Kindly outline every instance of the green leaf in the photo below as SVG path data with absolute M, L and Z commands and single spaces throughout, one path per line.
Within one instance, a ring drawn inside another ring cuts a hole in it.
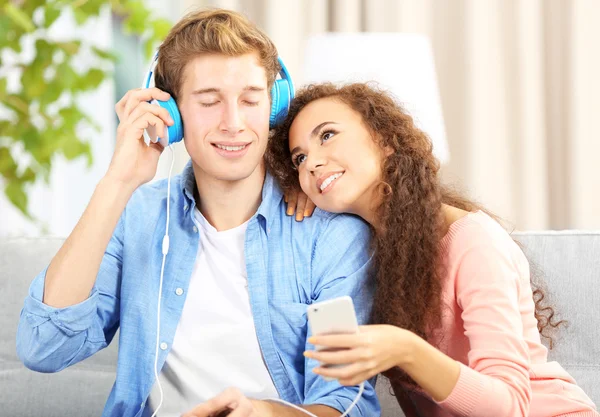
M 91 47 L 91 48 L 95 54 L 99 56 L 100 58 L 113 61 L 117 61 L 118 59 L 117 55 L 114 52 L 110 51 L 103 50 L 94 46 Z
M 58 74 L 57 75 L 54 80 L 50 80 L 50 81 L 47 85 L 47 87 L 41 96 L 39 97 L 41 109 L 45 109 L 48 105 L 55 102 L 59 98 L 63 91 L 63 87 L 61 82 L 59 81 L 61 76 L 62 75 Z
M 61 145 L 59 140 L 60 134 L 54 129 L 47 129 L 40 133 L 39 142 L 35 148 L 29 150 L 39 166 L 36 168 L 41 168 L 42 170 L 51 168 L 52 156 L 59 150 Z
M 13 180 L 17 178 L 16 173 L 17 165 L 12 156 L 8 148 L 4 147 L 0 147 L 0 174 L 5 178 L 9 180 Z
M 73 11 L 76 22 L 79 26 L 83 25 L 87 20 L 90 16 L 84 11 L 80 8 L 75 8 Z
M 2 120 L 1 122 L 0 120 L 0 137 L 7 137 L 13 139 L 12 137 L 14 130 L 13 128 L 14 126 L 11 122 L 6 120 Z M 0 165 L 2 162 L 2 160 L 0 160 Z M 0 172 L 1 174 L 1 169 Z
M 44 167 L 48 168 L 48 173 L 46 173 L 47 177 L 49 174 L 49 170 L 51 166 L 51 159 L 56 150 L 60 145 L 58 141 L 58 137 L 54 135 L 50 140 L 41 140 L 37 147 L 28 150 L 31 155 L 42 168 Z
M 63 153 L 68 160 L 72 160 L 80 156 L 90 152 L 90 144 L 81 142 L 77 137 L 73 135 L 68 137 L 62 149 Z
M 79 52 L 81 45 L 81 41 L 79 41 L 73 40 L 75 41 L 63 42 L 57 42 L 56 45 L 60 48 L 69 56 L 75 55 Z
M 105 79 L 105 74 L 102 70 L 93 68 L 87 72 L 87 73 L 80 77 L 75 87 L 79 91 L 83 91 L 96 89 L 101 83 Z
M 20 42 L 20 38 L 21 34 L 20 34 L 13 36 L 9 33 L 9 34 L 6 39 L 6 43 L 3 46 L 7 47 L 13 50 L 17 53 L 20 54 L 22 51 L 21 43 Z M 16 33 L 18 31 L 14 31 L 12 34 Z
M 9 36 L 14 39 L 15 35 L 15 32 L 13 27 L 13 23 L 9 17 L 3 13 L 0 16 L 0 47 L 5 46 L 8 40 Z
M 36 174 L 35 171 L 32 170 L 29 166 L 21 176 L 21 180 L 25 183 L 26 182 L 35 182 L 36 178 Z
M 26 66 L 21 79 L 25 94 L 29 98 L 36 98 L 43 94 L 47 87 L 47 85 L 44 79 L 43 74 L 49 63 L 46 63 L 36 57 L 30 65 Z
M 70 129 L 68 130 L 73 130 L 78 123 L 80 122 L 83 117 L 83 113 L 75 106 L 69 106 L 71 107 L 66 107 L 60 110 L 59 113 L 63 120 L 63 128 Z
M 44 5 L 45 1 L 46 0 L 35 0 L 19 1 L 21 0 L 16 1 L 12 0 L 13 3 L 19 3 L 19 8 L 25 13 L 29 16 L 33 16 L 35 10 Z
M 35 26 L 30 17 L 20 9 L 13 4 L 9 2 L 4 7 L 4 11 L 6 14 L 15 24 L 19 26 L 25 31 L 29 33 L 33 32 L 35 30 Z
M 42 62 L 46 65 L 49 65 L 52 61 L 54 53 L 56 49 L 55 45 L 50 43 L 43 39 L 38 39 L 35 44 L 36 50 L 36 54 L 35 59 Z
M 26 193 L 24 191 L 23 183 L 19 181 L 13 180 L 14 181 L 9 181 L 5 189 L 5 194 L 15 207 L 17 207 L 26 217 L 30 218 L 27 208 L 28 201 Z
M 0 101 L 3 101 L 6 94 L 7 84 L 7 79 L 5 78 L 0 78 Z
M 79 77 L 77 73 L 76 74 L 69 62 L 66 60 L 57 66 L 56 70 L 58 75 L 57 81 L 62 87 L 64 92 L 66 90 L 71 90 L 78 82 Z
M 81 5 L 80 10 L 81 10 L 85 13 L 90 16 L 95 16 L 99 15 L 101 7 L 106 3 L 106 0 L 87 0 Z
M 149 10 L 145 8 L 143 3 L 138 1 L 134 1 L 126 5 L 129 13 L 128 17 L 124 21 L 125 28 L 131 33 L 138 35 L 142 35 L 147 29 L 147 23 L 150 19 L 151 16 Z
M 61 9 L 51 4 L 46 4 L 45 9 L 45 24 L 46 28 L 49 28 L 56 20 L 60 15 L 62 11 Z
M 171 22 L 165 19 L 157 19 L 152 22 L 153 33 L 153 37 L 158 39 L 161 41 L 166 37 L 172 26 Z
M 21 140 L 23 143 L 26 150 L 30 151 L 39 147 L 41 142 L 42 138 L 39 132 L 33 125 L 29 124 L 21 132 Z
M 22 95 L 14 94 L 8 94 L 3 99 L 2 104 L 18 113 L 16 115 L 22 115 L 28 118 L 29 116 L 29 106 L 27 102 L 27 97 L 23 97 Z

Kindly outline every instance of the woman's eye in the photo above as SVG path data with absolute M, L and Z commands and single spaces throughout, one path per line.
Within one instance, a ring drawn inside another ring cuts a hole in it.
M 330 139 L 334 136 L 335 132 L 331 131 L 326 131 L 321 135 L 321 139 L 322 141 L 326 141 Z
M 301 163 L 305 161 L 306 157 L 306 155 L 302 154 L 298 154 L 300 155 L 295 156 L 293 161 L 294 165 L 294 166 L 298 167 Z
M 245 101 L 245 105 L 246 104 L 250 106 L 256 106 L 260 103 L 256 101 Z
M 204 107 L 211 107 L 219 103 L 217 102 L 219 101 L 214 101 L 216 102 L 204 103 L 199 103 Z

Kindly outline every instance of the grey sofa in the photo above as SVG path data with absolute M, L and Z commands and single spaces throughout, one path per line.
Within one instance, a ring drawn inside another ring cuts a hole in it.
M 117 352 L 116 341 L 108 348 L 83 362 L 56 374 L 39 374 L 26 369 L 15 356 L 15 336 L 19 314 L 31 280 L 50 261 L 64 240 L 56 238 L 9 238 L 0 242 L 0 317 L 3 321 L 0 332 L 0 416 L 16 417 L 42 415 L 46 417 L 71 416 L 99 416 L 113 383 Z M 554 304 L 561 317 L 568 320 L 571 324 L 557 335 L 555 348 L 550 352 L 550 359 L 559 361 L 574 377 L 596 404 L 600 405 L 600 233 L 568 232 L 545 232 L 516 234 L 531 262 L 542 270 Z M 397 417 L 403 415 L 390 391 L 387 381 L 381 377 L 377 385 L 384 417 Z

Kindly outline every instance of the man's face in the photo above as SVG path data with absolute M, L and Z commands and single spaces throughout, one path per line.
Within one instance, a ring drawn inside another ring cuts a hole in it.
M 234 57 L 217 54 L 208 54 L 197 57 L 187 64 L 180 96 L 177 104 L 183 119 L 185 144 L 187 150 L 197 168 L 207 176 L 220 181 L 237 181 L 249 177 L 258 167 L 262 167 L 263 156 L 267 145 L 269 130 L 270 100 L 265 69 L 259 65 L 257 55 L 253 53 Z

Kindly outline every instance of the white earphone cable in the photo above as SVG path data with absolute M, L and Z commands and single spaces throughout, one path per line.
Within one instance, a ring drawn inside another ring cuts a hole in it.
M 167 147 L 171 152 L 171 162 L 168 179 L 167 200 L 166 228 L 162 243 L 162 251 L 163 257 L 161 269 L 157 307 L 157 319 L 156 344 L 154 370 L 155 379 L 159 389 L 160 395 L 160 401 L 151 417 L 155 417 L 162 406 L 164 395 L 158 374 L 158 362 L 160 338 L 160 319 L 161 303 L 163 283 L 165 263 L 166 261 L 166 256 L 169 250 L 169 235 L 168 235 L 170 215 L 170 203 L 171 181 L 171 177 L 175 158 L 172 146 Z

